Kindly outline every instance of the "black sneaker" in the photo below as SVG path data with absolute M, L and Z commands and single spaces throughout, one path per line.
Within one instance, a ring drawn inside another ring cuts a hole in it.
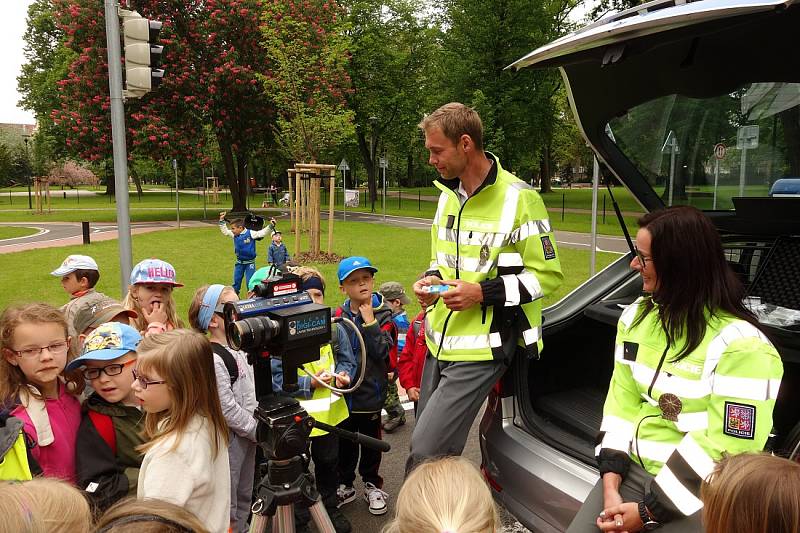
M 352 525 L 343 513 L 338 509 L 333 509 L 328 511 L 328 513 L 336 533 L 351 533 L 352 529 Z

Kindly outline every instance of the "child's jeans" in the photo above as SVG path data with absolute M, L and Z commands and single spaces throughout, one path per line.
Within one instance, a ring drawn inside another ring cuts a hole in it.
M 240 291 L 242 280 L 244 277 L 245 286 L 247 286 L 249 280 L 255 272 L 255 263 L 241 263 L 237 261 L 234 266 L 234 277 L 232 286 L 234 290 L 238 295 Z

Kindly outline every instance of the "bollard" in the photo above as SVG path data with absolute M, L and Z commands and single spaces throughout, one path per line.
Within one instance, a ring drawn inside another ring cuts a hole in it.
M 421 211 L 421 190 L 418 190 L 418 211 Z
M 399 189 L 398 192 L 398 208 L 400 211 L 401 207 L 402 193 L 402 189 Z
M 565 211 L 565 193 L 562 193 L 562 214 L 561 219 L 562 223 L 564 221 Z
M 66 192 L 67 191 L 62 191 L 63 193 L 63 198 L 65 201 L 67 197 Z
M 82 224 L 83 243 L 85 245 L 91 244 L 90 243 L 90 224 L 88 221 L 84 221 L 80 223 Z

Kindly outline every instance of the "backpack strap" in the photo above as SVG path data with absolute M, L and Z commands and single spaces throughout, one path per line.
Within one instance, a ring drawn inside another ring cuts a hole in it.
M 112 418 L 108 415 L 96 412 L 90 409 L 88 413 L 90 419 L 98 432 L 103 439 L 109 446 L 115 456 L 117 451 L 116 444 L 116 437 Z
M 230 377 L 230 382 L 231 388 L 237 380 L 239 376 L 239 370 L 238 365 L 234 357 L 227 348 L 217 343 L 212 342 L 211 344 L 214 353 L 220 357 L 225 365 Z

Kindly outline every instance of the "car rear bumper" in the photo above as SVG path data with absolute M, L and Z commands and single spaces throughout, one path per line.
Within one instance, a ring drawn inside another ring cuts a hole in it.
M 493 392 L 489 399 L 480 427 L 480 443 L 484 475 L 489 479 L 495 499 L 505 507 L 526 527 L 537 533 L 564 532 L 598 478 L 597 470 L 554 449 L 513 424 L 513 417 L 504 415 L 504 410 L 512 414 L 514 406 L 512 396 L 501 401 Z

